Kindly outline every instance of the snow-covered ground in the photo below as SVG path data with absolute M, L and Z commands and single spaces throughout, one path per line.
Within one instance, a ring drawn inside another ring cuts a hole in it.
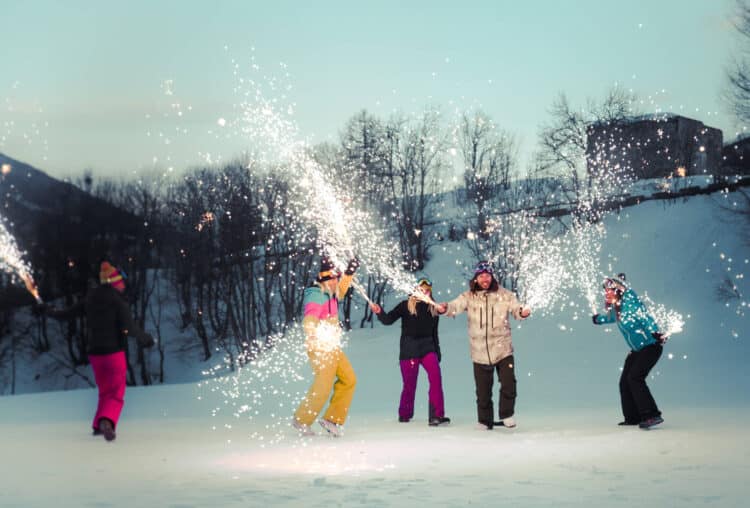
M 715 289 L 722 275 L 747 272 L 750 255 L 744 234 L 716 204 L 732 200 L 714 194 L 672 204 L 653 202 L 627 209 L 623 216 L 606 219 L 608 234 L 603 250 L 602 270 L 625 271 L 636 291 L 685 315 L 685 330 L 671 338 L 649 382 L 666 422 L 652 431 L 621 427 L 617 383 L 627 348 L 616 329 L 591 326 L 587 306 L 579 294 L 568 295 L 574 306 L 535 315 L 514 330 L 518 384 L 517 429 L 476 430 L 473 380 L 463 317 L 441 320 L 442 365 L 449 427 L 427 427 L 426 378 L 421 373 L 415 420 L 406 424 L 396 422 L 400 377 L 397 367 L 399 325 L 354 331 L 346 348 L 359 378 L 344 438 L 297 438 L 288 426 L 296 398 L 273 394 L 252 375 L 240 374 L 241 394 L 265 390 L 258 416 L 235 418 L 231 409 L 250 400 L 232 400 L 220 392 L 221 382 L 129 388 L 116 442 L 108 443 L 90 435 L 89 427 L 96 396 L 94 389 L 0 397 L 0 449 L 3 455 L 0 479 L 0 506 L 411 506 L 421 503 L 436 506 L 747 506 L 750 472 L 750 373 L 746 366 L 750 351 L 750 328 L 742 298 L 725 304 L 716 300 Z M 438 245 L 428 271 L 445 300 L 464 290 L 466 279 L 455 259 L 469 257 L 448 243 L 444 252 Z M 283 393 L 300 394 L 312 377 L 302 361 L 300 377 L 285 381 Z M 263 379 L 281 385 L 272 373 Z M 747 283 L 738 279 L 740 290 L 747 290 Z

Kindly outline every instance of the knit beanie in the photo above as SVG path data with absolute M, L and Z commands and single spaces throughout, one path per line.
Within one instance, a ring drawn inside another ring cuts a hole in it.
M 100 274 L 99 272 L 100 283 L 105 284 L 110 284 L 114 288 L 120 290 L 124 290 L 125 286 L 123 277 L 117 269 L 107 261 L 103 261 L 100 266 Z
M 321 262 L 320 269 L 316 281 L 319 283 L 339 277 L 340 275 L 338 271 L 332 261 L 327 257 L 322 257 Z

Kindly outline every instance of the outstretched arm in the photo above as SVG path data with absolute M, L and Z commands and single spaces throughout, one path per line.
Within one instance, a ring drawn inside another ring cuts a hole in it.
M 466 311 L 468 306 L 468 296 L 466 292 L 461 294 L 453 300 L 447 303 L 448 304 L 441 304 L 441 309 L 443 305 L 444 305 L 445 309 L 444 313 L 451 317 Z
M 403 317 L 406 303 L 405 301 L 402 301 L 388 313 L 381 312 L 376 314 L 379 321 L 385 325 L 390 325 L 399 319 Z
M 608 324 L 616 322 L 616 312 L 614 308 L 610 308 L 606 314 L 596 314 L 592 316 L 593 324 L 597 325 Z
M 517 298 L 515 294 L 511 293 L 510 309 L 513 316 L 516 320 L 522 320 L 527 318 L 531 315 L 531 310 L 520 303 Z

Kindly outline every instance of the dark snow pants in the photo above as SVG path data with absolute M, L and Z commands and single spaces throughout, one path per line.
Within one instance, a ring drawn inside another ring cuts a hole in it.
M 662 416 L 646 383 L 646 378 L 659 359 L 663 351 L 663 347 L 659 343 L 644 347 L 641 351 L 631 351 L 625 361 L 619 384 L 623 414 L 626 422 L 634 424 L 653 417 Z
M 513 354 L 494 365 L 486 365 L 474 363 L 474 374 L 476 389 L 478 422 L 492 429 L 494 420 L 493 413 L 492 391 L 494 375 L 496 371 L 500 383 L 499 402 L 499 418 L 502 419 L 513 416 L 516 396 L 516 381 Z

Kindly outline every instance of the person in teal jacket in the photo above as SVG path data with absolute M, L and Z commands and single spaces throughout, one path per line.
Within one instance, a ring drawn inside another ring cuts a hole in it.
M 628 346 L 631 350 L 625 361 L 619 383 L 622 409 L 625 420 L 619 425 L 638 425 L 645 430 L 664 422 L 662 415 L 646 383 L 646 378 L 661 356 L 666 336 L 658 330 L 658 326 L 635 292 L 625 284 L 625 274 L 620 274 L 616 277 L 607 278 L 604 282 L 606 313 L 592 315 L 593 323 L 597 325 L 616 323 Z

